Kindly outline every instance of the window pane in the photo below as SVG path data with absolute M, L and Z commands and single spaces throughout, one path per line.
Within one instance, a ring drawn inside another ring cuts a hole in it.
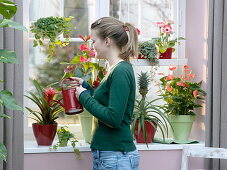
M 159 28 L 156 26 L 156 22 L 166 20 L 164 19 L 169 19 L 173 18 L 173 0 L 139 0 L 141 1 L 133 0 L 110 0 L 110 16 L 116 17 L 122 21 L 127 21 L 133 23 L 134 25 L 142 30 L 141 34 L 141 38 L 149 38 L 158 36 L 159 32 Z

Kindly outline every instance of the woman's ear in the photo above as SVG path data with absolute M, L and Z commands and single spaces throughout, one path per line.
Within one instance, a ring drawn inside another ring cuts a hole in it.
M 112 42 L 112 41 L 108 36 L 105 40 L 105 43 L 108 48 L 111 44 Z

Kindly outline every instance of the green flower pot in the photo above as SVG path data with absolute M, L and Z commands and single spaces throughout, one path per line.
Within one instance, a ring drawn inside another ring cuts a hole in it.
M 79 118 L 82 129 L 82 133 L 85 140 L 85 142 L 90 143 L 91 143 L 92 138 L 93 134 L 94 126 L 95 125 L 94 120 L 94 118 L 85 108 L 83 112 L 79 114 Z
M 179 143 L 183 142 L 188 141 L 188 137 L 189 138 L 192 126 L 193 123 L 195 119 L 195 116 L 193 115 L 169 115 L 168 117 L 171 124 L 173 128 L 173 135 L 174 141 Z

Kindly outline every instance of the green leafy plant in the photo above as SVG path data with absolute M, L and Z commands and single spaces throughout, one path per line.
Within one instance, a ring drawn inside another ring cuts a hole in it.
M 192 71 L 188 68 L 190 67 L 186 65 L 182 67 L 182 73 L 179 77 L 175 77 L 171 72 L 175 70 L 177 68 L 173 66 L 169 67 L 169 73 L 168 75 L 164 75 L 164 73 L 159 73 L 159 75 L 163 75 L 160 79 L 160 85 L 161 95 L 166 103 L 163 107 L 166 113 L 172 115 L 195 115 L 194 110 L 194 108 L 197 108 L 203 106 L 197 101 L 203 101 L 206 94 L 206 92 L 201 89 L 201 87 L 202 81 L 198 82 L 194 82 L 195 74 L 192 74 Z
M 172 52 L 173 52 L 176 50 L 172 47 L 174 47 L 176 43 L 180 44 L 179 40 L 184 40 L 184 38 L 182 37 L 176 38 L 172 40 L 170 40 L 171 35 L 173 34 L 173 30 L 171 25 L 175 23 L 171 20 L 167 20 L 166 22 L 158 22 L 156 23 L 160 30 L 160 37 L 156 38 L 153 38 L 154 41 L 156 45 L 157 49 L 160 53 L 165 53 L 167 49 L 168 48 L 172 48 Z
M 54 50 L 55 46 L 59 46 L 61 47 L 65 46 L 69 44 L 69 38 L 71 37 L 71 33 L 69 32 L 73 31 L 73 24 L 69 22 L 71 21 L 73 17 L 63 18 L 65 17 L 56 17 L 50 16 L 52 17 L 41 18 L 36 21 L 30 28 L 31 32 L 34 33 L 34 37 L 35 39 L 33 42 L 33 47 L 35 47 L 39 45 L 42 46 L 48 43 L 48 50 L 49 54 L 48 57 L 48 61 L 50 61 L 54 55 Z M 60 40 L 60 36 L 62 33 L 65 38 L 66 36 L 66 41 L 64 42 Z M 46 43 L 45 44 L 45 40 L 48 40 L 48 42 Z
M 153 40 L 149 40 L 151 41 L 147 41 L 139 43 L 139 51 L 142 55 L 143 58 L 147 59 L 150 63 L 152 65 L 156 65 L 160 62 L 159 61 L 157 57 L 157 51 L 155 43 Z
M 149 101 L 146 100 L 146 96 L 148 92 L 148 87 L 150 83 L 149 74 L 148 72 L 141 72 L 139 75 L 138 81 L 139 93 L 140 93 L 142 97 L 139 101 L 139 99 L 136 100 L 132 119 L 131 127 L 132 133 L 134 133 L 136 124 L 138 121 L 138 132 L 141 133 L 142 131 L 147 145 L 147 138 L 146 134 L 145 121 L 149 122 L 154 128 L 156 131 L 157 127 L 161 131 L 163 138 L 164 141 L 165 139 L 165 134 L 166 132 L 168 137 L 168 127 L 169 121 L 167 117 L 165 115 L 161 107 L 160 106 L 155 104 L 155 102 L 161 98 Z
M 55 150 L 59 148 L 57 147 L 66 147 L 68 143 L 69 140 L 70 142 L 72 147 L 73 147 L 75 155 L 79 160 L 82 159 L 81 156 L 79 149 L 76 148 L 76 144 L 78 141 L 75 137 L 75 135 L 71 133 L 67 127 L 68 126 L 64 126 L 57 130 L 57 134 L 58 138 L 59 141 L 52 147 L 49 148 L 51 149 L 55 149 Z
M 106 71 L 104 67 L 101 66 L 95 57 L 95 53 L 93 49 L 89 47 L 88 40 L 90 40 L 90 35 L 86 36 L 79 35 L 79 36 L 84 42 L 80 47 L 80 53 L 79 53 L 68 63 L 64 63 L 64 62 L 61 64 L 67 64 L 68 66 L 65 70 L 65 74 L 63 77 L 63 79 L 68 77 L 75 76 L 79 77 L 90 83 L 95 89 L 99 84 L 102 79 L 103 79 L 105 72 Z
M 33 110 L 27 107 L 25 107 L 30 113 L 30 114 L 34 115 L 34 118 L 31 118 L 36 121 L 37 124 L 56 124 L 56 121 L 54 121 L 58 118 L 57 114 L 62 111 L 63 111 L 63 108 L 57 103 L 53 101 L 55 99 L 56 95 L 58 92 L 51 87 L 50 87 L 47 89 L 43 89 L 38 82 L 39 81 L 33 80 L 33 83 L 36 89 L 36 93 L 29 91 L 29 96 L 27 95 L 24 96 L 26 97 L 32 101 L 38 106 L 39 110 L 40 111 Z
M 15 15 L 17 10 L 17 6 L 13 2 L 6 0 L 0 0 L 0 13 L 3 17 L 4 18 L 0 20 L 0 28 L 9 27 L 19 30 L 27 31 L 27 29 L 23 26 L 18 23 L 11 20 L 10 19 Z M 8 109 L 12 110 L 16 110 L 23 111 L 23 109 L 19 106 L 17 105 L 16 101 L 13 96 L 13 95 L 10 91 L 4 90 L 0 90 L 0 111 L 2 110 L 1 108 L 5 106 Z M 18 60 L 15 52 L 13 51 L 8 50 L 4 49 L 0 49 L 0 63 L 18 63 Z M 2 160 L 6 161 L 7 157 L 7 150 L 4 144 L 0 143 L 0 160 Z M 6 118 L 10 119 L 11 118 L 7 115 L 3 113 L 0 113 L 0 118 Z M 1 79 L 0 82 L 0 83 L 4 83 Z

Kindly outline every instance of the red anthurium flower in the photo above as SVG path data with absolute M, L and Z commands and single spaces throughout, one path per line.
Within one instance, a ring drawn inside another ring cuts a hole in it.
M 89 56 L 94 57 L 96 56 L 95 51 L 91 49 L 89 51 Z
M 48 103 L 49 106 L 52 106 L 53 98 L 55 95 L 56 94 L 59 92 L 55 90 L 51 87 L 48 87 L 50 88 L 44 89 L 44 94 L 45 98 Z
M 178 82 L 177 81 L 176 85 L 184 87 L 188 87 L 188 85 L 184 83 Z
M 167 85 L 167 88 L 166 88 L 168 92 L 171 92 L 172 91 L 172 87 L 169 85 Z
M 169 25 L 165 25 L 162 30 L 163 32 L 167 34 L 171 34 L 172 32 L 172 27 Z
M 197 98 L 198 94 L 198 91 L 196 90 L 194 90 L 193 93 L 194 98 Z
M 91 61 L 91 58 L 86 59 L 85 57 L 81 56 L 80 57 L 80 62 L 87 62 Z
M 158 75 L 164 75 L 164 73 L 158 73 Z
M 169 69 L 170 70 L 172 71 L 176 69 L 178 67 L 170 66 Z
M 141 31 L 137 28 L 136 27 L 137 34 L 140 35 L 141 33 Z
M 83 51 L 88 51 L 89 49 L 86 44 L 82 44 L 80 47 L 80 50 Z
M 184 69 L 186 69 L 190 67 L 186 65 L 185 66 L 184 64 Z
M 190 71 L 189 69 L 184 69 L 185 72 Z
M 195 74 L 187 74 L 188 77 L 195 78 Z
M 165 25 L 165 23 L 163 22 L 156 22 L 156 25 L 159 27 L 164 27 Z
M 174 76 L 170 74 L 166 77 L 166 81 L 168 81 L 175 78 L 174 77 Z
M 186 80 L 187 80 L 191 79 L 188 77 L 183 78 Z

